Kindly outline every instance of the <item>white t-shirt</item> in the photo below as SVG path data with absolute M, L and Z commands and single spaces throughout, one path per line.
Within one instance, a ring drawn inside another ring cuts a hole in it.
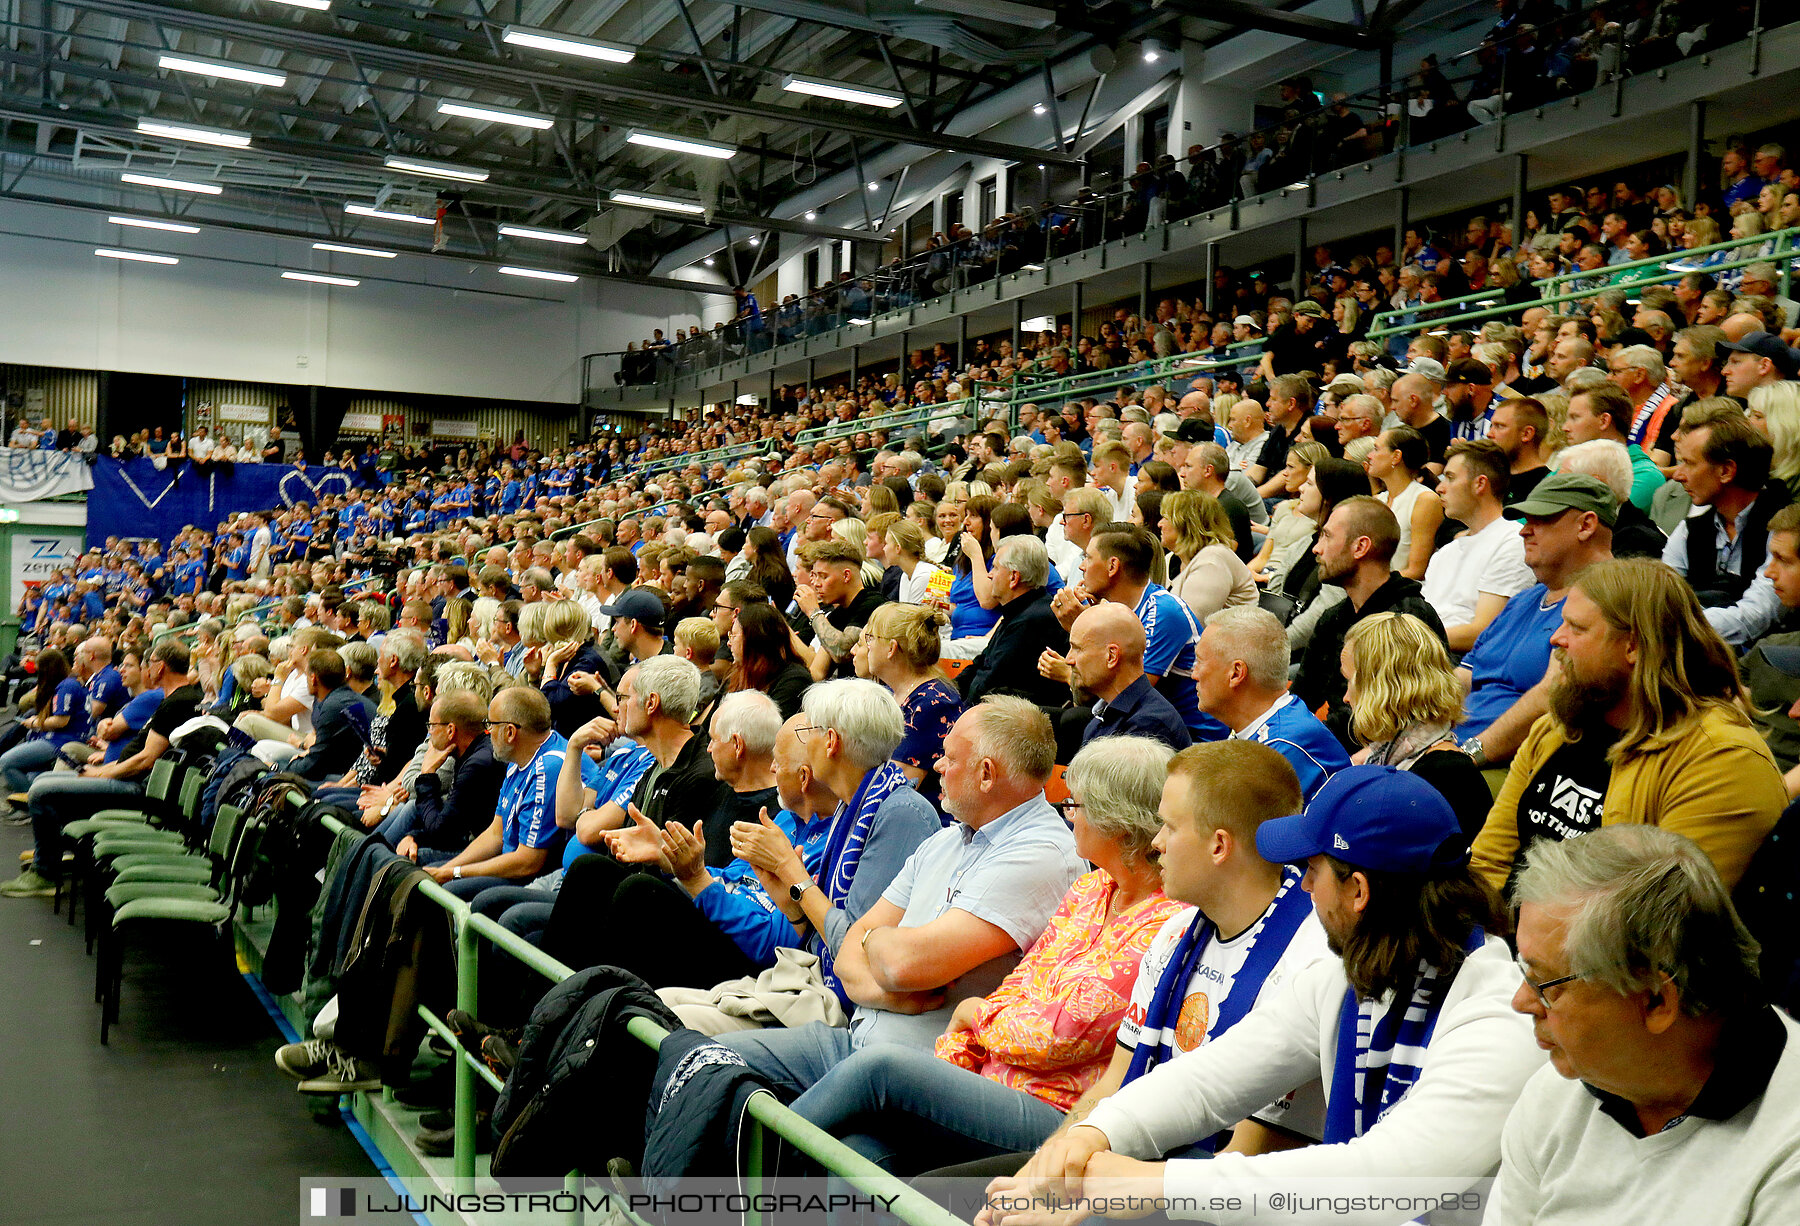
M 1252 943 L 1252 937 L 1269 915 L 1266 911 L 1262 921 L 1225 942 L 1215 937 L 1202 952 L 1169 1040 L 1178 1053 L 1191 1052 L 1211 1037 L 1218 1012 L 1216 1005 L 1228 996 Z M 1142 960 L 1129 1007 L 1119 1027 L 1117 1042 L 1134 1050 L 1142 1035 L 1142 1024 L 1160 979 L 1197 910 L 1190 906 L 1165 921 Z M 1318 1140 L 1324 1136 L 1325 1102 L 1322 1086 L 1316 1081 L 1255 1113 L 1253 1117 Z M 1315 913 L 1306 917 L 1262 985 L 1256 1002 L 1269 1000 L 1287 976 L 1316 960 L 1333 957 Z M 1239 1024 L 1251 1024 L 1253 1019 L 1247 1014 Z
M 269 574 L 270 562 L 269 551 L 272 545 L 272 534 L 268 525 L 260 525 L 253 534 L 251 541 L 251 557 L 254 563 L 256 575 L 265 575 Z
M 1501 516 L 1477 533 L 1464 533 L 1437 550 L 1430 560 L 1422 585 L 1422 596 L 1434 607 L 1445 627 L 1467 624 L 1473 618 L 1480 595 L 1490 593 L 1508 599 L 1536 583 L 1535 576 L 1525 562 L 1519 522 Z
M 187 449 L 190 459 L 197 461 L 204 461 L 210 458 L 216 446 L 215 441 L 209 437 L 197 437 L 189 440 Z
M 923 604 L 933 575 L 941 568 L 926 561 L 921 561 L 915 567 L 910 577 L 903 574 L 899 586 L 898 599 L 899 603 Z
M 312 733 L 311 709 L 313 701 L 310 691 L 308 678 L 303 670 L 296 668 L 289 675 L 282 687 L 281 696 L 299 701 L 304 708 L 289 721 L 302 738 Z

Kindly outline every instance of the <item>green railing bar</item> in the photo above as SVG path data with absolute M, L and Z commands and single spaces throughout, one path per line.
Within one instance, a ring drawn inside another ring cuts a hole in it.
M 1519 312 L 1537 306 L 1547 306 L 1576 301 L 1586 301 L 1610 288 L 1632 289 L 1653 285 L 1664 279 L 1678 279 L 1691 271 L 1704 271 L 1710 274 L 1767 262 L 1774 259 L 1775 255 L 1760 255 L 1711 265 L 1702 270 L 1680 269 L 1666 269 L 1662 276 L 1637 280 L 1620 286 L 1604 286 L 1480 310 L 1445 316 L 1423 321 L 1417 320 L 1391 328 L 1373 329 L 1366 336 L 1370 340 L 1417 331 L 1442 328 Z M 1440 310 L 1443 304 L 1433 302 L 1423 309 Z M 1589 276 L 1603 275 L 1599 269 Z
M 906 408 L 877 415 L 873 417 L 848 421 L 834 421 L 798 432 L 794 439 L 796 446 L 825 441 L 832 441 L 843 433 L 854 434 L 860 432 L 913 424 L 922 416 L 921 411 L 915 408 Z M 923 417 L 928 419 L 930 414 L 924 412 Z M 926 406 L 933 409 L 939 406 Z
M 504 1088 L 504 1082 L 462 1045 L 459 1039 L 443 1020 L 439 1018 L 422 1004 L 417 1010 L 429 1028 L 451 1045 L 455 1058 L 469 1061 L 475 1073 L 484 1079 L 496 1092 Z
M 1773 239 L 1790 240 L 1800 236 L 1800 227 L 1793 227 L 1748 238 L 1733 239 L 1641 260 L 1606 266 L 1591 272 L 1578 271 L 1554 275 L 1534 284 L 1549 286 L 1599 275 L 1610 276 L 1620 271 L 1656 266 L 1728 249 L 1734 250 L 1747 245 L 1760 245 Z M 1493 291 L 1486 290 L 1429 304 L 1429 310 L 1493 299 Z M 1786 248 L 1791 253 L 1794 247 L 1778 241 L 1775 252 L 1731 264 L 1714 265 L 1706 269 L 1679 271 L 1676 276 L 1685 275 L 1687 271 L 1705 271 L 1773 260 Z M 1369 335 L 1391 335 L 1395 330 L 1381 329 L 1382 322 L 1396 315 L 1409 314 L 1408 310 L 1391 308 L 1373 315 Z M 1654 284 L 1657 278 L 1648 278 L 1638 284 Z

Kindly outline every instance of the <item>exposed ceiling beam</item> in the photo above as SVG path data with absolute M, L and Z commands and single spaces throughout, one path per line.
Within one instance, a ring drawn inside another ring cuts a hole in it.
M 1359 49 L 1371 49 L 1379 46 L 1382 40 L 1368 30 L 1349 23 L 1266 7 L 1246 0 L 1152 0 L 1159 12 L 1178 14 L 1200 20 L 1289 35 L 1312 41 Z
M 954 137 L 833 109 L 772 107 L 766 103 L 674 88 L 658 69 L 622 67 L 588 75 L 531 68 L 519 60 L 500 59 L 472 48 L 456 55 L 399 45 L 342 29 L 357 18 L 308 13 L 291 22 L 272 23 L 197 7 L 158 3 L 153 0 L 77 0 L 83 9 L 338 59 L 355 55 L 363 64 L 483 89 L 492 88 L 497 78 L 512 84 L 538 86 L 584 96 L 621 98 L 705 112 L 796 124 L 888 143 L 949 150 L 1011 161 L 1045 161 L 1074 167 L 1079 161 L 1055 151 L 965 137 Z M 848 13 L 833 8 L 802 4 L 823 14 L 807 18 L 841 26 L 855 21 Z M 417 38 L 447 38 L 451 36 L 423 26 L 414 32 Z M 772 3 L 754 6 L 777 12 Z

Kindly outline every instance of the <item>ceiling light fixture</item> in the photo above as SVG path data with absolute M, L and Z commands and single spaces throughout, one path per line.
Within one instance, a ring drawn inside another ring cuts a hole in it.
M 794 74 L 790 74 L 783 78 L 782 86 L 784 90 L 818 97 L 891 109 L 903 105 L 904 98 L 895 92 Z
M 440 100 L 437 105 L 438 113 L 484 121 L 508 124 L 538 130 L 548 130 L 554 126 L 554 120 L 549 116 L 537 113 L 449 100 Z
M 325 242 L 316 242 L 311 246 L 315 250 L 386 259 L 394 259 L 397 253 L 378 249 Z
M 261 69 L 173 54 L 161 54 L 157 65 L 163 69 L 189 73 L 215 79 L 227 79 L 253 84 L 280 87 L 286 85 L 287 75 L 282 71 Z
M 850 325 L 857 326 L 868 325 L 872 323 L 872 320 L 865 318 L 853 318 L 848 321 Z
M 389 156 L 384 159 L 384 165 L 390 169 L 429 176 L 468 182 L 486 182 L 490 173 L 486 170 L 425 161 L 399 156 Z
M 507 25 L 503 31 L 502 42 L 538 50 L 615 63 L 630 63 L 635 57 L 635 51 L 630 48 L 597 40 L 514 25 Z
M 609 196 L 611 202 L 625 206 L 674 212 L 693 215 L 705 214 L 705 207 L 697 203 L 622 191 L 612 191 Z
M 199 234 L 200 227 L 190 225 L 158 220 L 115 215 L 107 217 L 109 223 L 124 226 L 187 234 Z
M 218 185 L 129 172 L 122 172 L 120 177 L 122 182 L 154 187 L 212 195 L 221 195 L 224 189 Z
M 715 262 L 714 257 L 709 256 L 704 258 L 703 263 L 705 266 L 710 267 L 714 266 Z
M 330 0 L 275 0 L 275 2 L 295 7 L 318 11 L 327 11 L 330 7 Z
M 285 270 L 280 274 L 283 279 L 345 287 L 354 287 L 360 284 L 359 279 L 292 270 Z
M 804 215 L 806 221 L 813 222 L 817 220 L 817 216 L 816 212 L 812 210 L 808 210 Z
M 760 246 L 760 238 L 752 236 L 748 241 L 748 245 L 754 248 Z
M 372 206 L 355 203 L 347 203 L 344 207 L 346 212 L 352 215 L 377 219 L 427 225 L 436 225 L 436 218 L 381 209 Z
M 147 135 L 231 148 L 248 148 L 251 143 L 251 137 L 245 133 L 184 123 L 146 118 L 139 118 L 136 127 L 138 132 Z
M 734 156 L 738 151 L 736 147 L 698 139 L 671 136 L 633 129 L 629 132 L 627 138 L 628 143 L 723 160 Z
M 502 236 L 551 242 L 572 245 L 585 245 L 588 240 L 586 235 L 554 230 L 508 224 L 503 224 L 498 227 L 498 233 Z
M 169 265 L 179 264 L 179 258 L 149 253 L 103 247 L 93 250 L 96 256 L 128 261 Z
M 1143 62 L 1153 64 L 1158 62 L 1167 49 L 1158 39 L 1150 38 L 1144 40 L 1139 44 Z
M 576 275 L 565 273 L 511 266 L 503 266 L 498 270 L 501 274 L 520 277 L 567 283 L 577 282 L 580 278 Z
M 866 189 L 871 192 L 878 191 L 880 184 L 876 181 L 869 181 L 866 185 Z
M 1047 107 L 1041 103 L 1033 105 L 1033 115 L 1043 116 L 1047 111 Z

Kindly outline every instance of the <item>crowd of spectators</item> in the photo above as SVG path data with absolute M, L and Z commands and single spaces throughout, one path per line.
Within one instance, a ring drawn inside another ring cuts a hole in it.
M 797 1110 L 895 1172 L 982 1171 L 999 1191 L 1256 1198 L 1306 1179 L 1419 1180 L 1458 1194 L 1498 1172 L 1497 1222 L 1588 1223 L 1638 1212 L 1731 1221 L 1783 1221 L 1796 1175 L 1790 1100 L 1800 1054 L 1788 1016 L 1793 968 L 1757 945 L 1792 930 L 1791 867 L 1776 825 L 1799 787 L 1800 365 L 1773 297 L 1646 284 L 1626 325 L 1603 287 L 1588 312 L 1517 302 L 1508 315 L 1398 334 L 1399 346 L 1331 341 L 1357 293 L 1437 292 L 1511 238 L 1473 224 L 1448 252 L 1417 231 L 1400 263 L 1322 264 L 1299 302 L 1267 295 L 1261 353 L 1006 415 L 965 394 L 904 438 L 871 431 L 804 447 L 799 431 L 889 407 L 878 388 L 790 388 L 774 401 L 540 455 L 438 456 L 438 470 L 138 546 L 110 540 L 22 603 L 36 682 L 0 770 L 34 852 L 4 897 L 53 893 L 72 821 L 132 795 L 193 716 L 211 711 L 482 915 L 574 967 L 624 966 Z M 374 1089 L 377 1073 L 337 1047 L 323 1015 L 276 1059 L 311 1092 Z M 536 992 L 499 972 L 453 1028 L 503 1065 Z M 1589 224 L 1587 193 L 1551 196 L 1562 236 Z M 895 392 L 931 398 L 973 373 L 925 370 Z M 730 1112 L 700 1078 L 680 1110 L 710 1119 Z M 1657 205 L 1603 188 L 1600 217 Z M 1082 1220 L 990 1206 L 987 1222 Z M 1756 175 L 1783 183 L 1780 150 L 1762 149 Z M 1172 302 L 1153 335 L 1194 334 Z M 448 1125 L 419 1142 L 448 1153 Z

